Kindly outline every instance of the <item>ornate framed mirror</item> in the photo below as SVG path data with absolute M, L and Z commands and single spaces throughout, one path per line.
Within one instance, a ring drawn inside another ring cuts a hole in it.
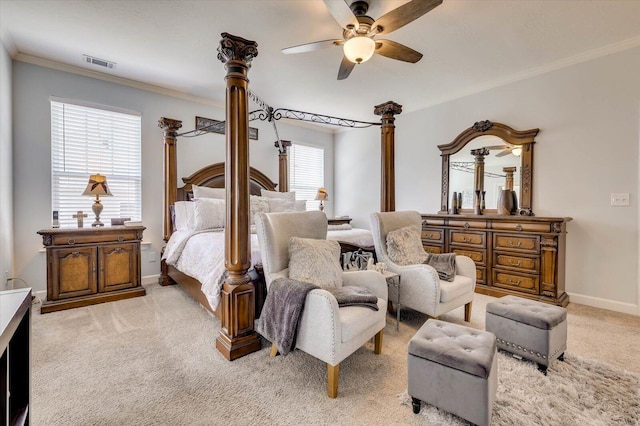
M 479 181 L 483 191 L 487 191 L 485 213 L 496 213 L 496 199 L 498 190 L 505 182 L 506 176 L 505 169 L 510 170 L 515 167 L 513 175 L 514 189 L 517 194 L 519 215 L 532 216 L 533 150 L 538 129 L 519 131 L 501 123 L 496 123 L 487 120 L 476 123 L 461 133 L 450 143 L 437 146 L 441 150 L 442 164 L 441 213 L 448 213 L 453 192 L 462 193 L 462 213 L 473 213 L 474 193 Z M 483 176 L 476 176 L 479 169 Z M 484 163 L 478 166 L 482 159 Z

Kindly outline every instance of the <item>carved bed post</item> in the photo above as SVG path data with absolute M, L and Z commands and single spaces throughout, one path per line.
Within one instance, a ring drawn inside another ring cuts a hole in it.
M 255 290 L 248 274 L 250 266 L 250 218 L 249 193 L 250 177 L 249 154 L 248 85 L 247 73 L 253 58 L 257 56 L 257 43 L 223 32 L 218 51 L 218 58 L 225 64 L 226 74 L 226 156 L 225 177 L 226 199 L 225 250 L 225 267 L 228 273 L 221 291 L 221 329 L 216 342 L 217 349 L 230 361 L 261 349 L 259 337 L 254 328 L 254 310 Z
M 373 114 L 381 116 L 381 178 L 380 212 L 395 211 L 395 138 L 394 133 L 395 127 L 394 123 L 396 115 L 402 113 L 402 106 L 392 101 L 375 106 Z
M 170 212 L 170 206 L 175 204 L 177 197 L 177 173 L 176 142 L 177 132 L 182 126 L 182 121 L 163 117 L 158 122 L 158 126 L 164 130 L 163 178 L 165 182 L 164 186 L 163 203 L 163 239 L 166 244 L 172 233 L 172 224 Z M 167 273 L 167 267 L 166 263 L 163 259 L 161 262 L 161 274 L 159 279 L 159 283 L 166 286 L 174 283 Z
M 274 144 L 275 147 L 278 148 L 279 154 L 279 181 L 278 190 L 281 192 L 289 192 L 289 179 L 288 156 L 288 148 L 292 145 L 291 141 L 280 140 L 280 144 L 277 140 Z

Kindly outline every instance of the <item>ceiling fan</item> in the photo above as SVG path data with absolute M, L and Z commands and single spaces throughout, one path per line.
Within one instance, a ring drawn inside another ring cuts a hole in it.
M 327 7 L 334 18 L 343 28 L 343 38 L 319 41 L 290 47 L 282 49 L 283 53 L 288 54 L 309 52 L 333 46 L 342 46 L 344 54 L 338 73 L 337 79 L 342 80 L 348 77 L 356 65 L 368 61 L 374 53 L 390 58 L 412 63 L 416 63 L 422 58 L 422 54 L 408 47 L 394 41 L 382 39 L 374 39 L 375 36 L 388 34 L 402 27 L 420 17 L 441 4 L 443 0 L 412 0 L 380 17 L 376 20 L 366 15 L 369 8 L 369 1 L 354 1 L 349 5 L 343 0 L 323 0 Z
M 488 146 L 484 148 L 491 150 L 503 150 L 497 154 L 496 153 L 496 157 L 502 157 L 507 155 L 512 154 L 517 157 L 521 156 L 522 151 L 522 147 L 517 145 L 509 144 L 508 143 L 504 145 Z

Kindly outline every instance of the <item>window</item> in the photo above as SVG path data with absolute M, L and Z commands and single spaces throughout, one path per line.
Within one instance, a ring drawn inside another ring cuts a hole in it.
M 104 208 L 100 216 L 102 223 L 109 224 L 110 218 L 128 217 L 134 220 L 141 220 L 141 117 L 139 113 L 126 112 L 100 107 L 91 107 L 87 105 L 51 98 L 52 188 L 52 210 L 59 212 L 60 226 L 75 226 L 78 222 L 72 217 L 79 209 L 89 216 L 84 220 L 90 224 L 95 220 L 91 207 L 96 198 L 81 195 L 86 188 L 90 175 L 99 174 L 105 176 L 112 196 L 100 197 Z
M 318 188 L 324 187 L 324 149 L 293 143 L 289 150 L 289 189 L 296 192 L 296 199 L 301 200 L 307 200 L 307 210 L 316 210 L 319 206 L 319 201 L 314 201 Z

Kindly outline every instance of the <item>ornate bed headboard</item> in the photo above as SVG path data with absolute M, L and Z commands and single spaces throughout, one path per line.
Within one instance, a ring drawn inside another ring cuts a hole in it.
M 177 188 L 177 201 L 184 201 L 192 199 L 193 195 L 192 189 L 192 185 L 203 186 L 214 188 L 223 188 L 225 183 L 225 166 L 223 162 L 219 162 L 205 167 L 199 170 L 187 177 L 182 178 L 185 185 L 181 187 Z M 263 188 L 272 191 L 276 190 L 277 184 L 270 179 L 265 174 L 250 166 L 250 195 L 260 195 Z

